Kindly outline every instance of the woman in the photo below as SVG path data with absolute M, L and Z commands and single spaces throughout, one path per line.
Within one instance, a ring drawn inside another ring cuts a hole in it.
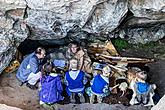
M 68 49 L 66 53 L 66 57 L 68 60 L 68 61 L 73 58 L 77 59 L 79 64 L 78 65 L 78 69 L 83 71 L 87 73 L 92 73 L 91 62 L 91 60 L 88 55 L 86 50 L 81 48 L 78 42 L 75 41 L 70 44 Z

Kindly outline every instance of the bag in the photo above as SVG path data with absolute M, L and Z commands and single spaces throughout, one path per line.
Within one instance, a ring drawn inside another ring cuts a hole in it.
M 64 60 L 59 60 L 55 59 L 53 62 L 53 63 L 55 67 L 60 69 L 64 69 L 66 65 L 66 61 Z
M 148 92 L 150 86 L 148 85 L 150 84 L 140 82 L 136 83 L 137 85 L 137 89 L 138 93 L 143 94 L 147 92 Z

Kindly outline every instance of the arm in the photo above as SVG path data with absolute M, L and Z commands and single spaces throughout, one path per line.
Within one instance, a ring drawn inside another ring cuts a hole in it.
M 109 87 L 110 92 L 111 91 L 120 85 L 118 84 L 112 87 Z
M 137 85 L 136 82 L 133 86 L 132 91 L 133 89 L 133 97 L 137 96 Z
M 93 85 L 94 79 L 95 78 L 93 78 L 90 83 L 90 85 Z
M 83 65 L 84 57 L 82 56 L 79 61 L 79 69 L 82 70 Z
M 57 81 L 57 89 L 61 94 L 63 90 L 61 79 L 58 75 L 59 79 Z
M 38 65 L 39 67 L 37 59 L 33 57 L 32 57 L 29 62 L 29 64 L 31 72 L 33 72 L 35 75 L 38 71 L 39 73 L 39 69 Z
M 87 79 L 85 75 L 84 74 L 83 82 L 84 86 L 87 82 Z
M 71 53 L 69 48 L 66 52 L 65 56 L 67 60 L 71 59 Z
M 79 68 L 81 71 L 84 63 L 84 59 L 85 55 L 84 57 L 85 54 L 83 50 L 79 50 L 75 55 L 74 57 L 77 59 L 78 59 L 79 63 L 78 61 L 79 64 Z
M 109 92 L 109 86 L 107 85 L 105 85 L 103 91 L 105 93 Z
M 42 88 L 41 88 L 42 86 L 41 81 L 41 79 L 38 85 L 39 89 L 40 92 Z
M 67 87 L 68 85 L 68 81 L 66 80 L 66 76 L 65 74 L 64 83 Z

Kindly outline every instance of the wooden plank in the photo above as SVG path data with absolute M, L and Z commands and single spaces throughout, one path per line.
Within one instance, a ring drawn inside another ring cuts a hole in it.
M 94 55 L 101 57 L 99 58 L 105 57 L 105 60 L 107 58 L 108 59 L 113 63 L 121 62 L 126 63 L 149 63 L 154 62 L 154 59 L 138 58 L 130 57 L 116 57 L 108 55 L 100 54 L 99 55 L 98 53 Z

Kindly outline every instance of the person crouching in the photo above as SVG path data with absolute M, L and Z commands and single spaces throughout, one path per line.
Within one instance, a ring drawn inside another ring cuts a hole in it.
M 80 98 L 80 103 L 84 103 L 85 101 L 84 95 L 83 95 L 85 87 L 84 85 L 86 84 L 87 80 L 85 76 L 85 73 L 83 71 L 79 70 L 78 69 L 78 61 L 75 59 L 71 59 L 69 63 L 69 68 L 70 70 L 65 73 L 65 83 L 67 87 L 66 88 L 67 93 L 70 97 L 70 101 L 71 103 L 75 103 L 76 102 L 75 97 L 75 95 L 78 95 Z

